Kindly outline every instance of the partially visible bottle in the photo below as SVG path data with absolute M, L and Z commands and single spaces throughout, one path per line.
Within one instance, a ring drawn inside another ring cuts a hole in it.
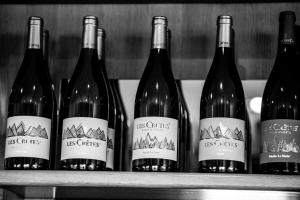
M 189 148 L 187 139 L 188 139 L 190 131 L 190 124 L 189 113 L 184 96 L 183 94 L 181 82 L 179 80 L 175 82 L 177 84 L 180 103 L 180 121 L 179 119 L 180 142 L 181 143 L 180 148 L 181 146 L 180 153 L 180 157 L 179 155 L 180 161 L 180 171 L 189 171 L 187 163 L 189 160 L 189 159 L 187 155 L 188 148 Z
M 43 61 L 42 42 L 43 19 L 39 17 L 34 16 L 29 18 L 28 27 L 28 36 L 27 47 L 23 61 L 12 88 L 9 99 L 7 126 L 5 153 L 5 169 L 50 169 L 50 148 L 52 137 L 52 131 L 51 126 L 55 103 L 52 96 L 51 83 L 49 77 L 49 72 Z
M 178 93 L 175 80 L 173 75 L 167 50 L 167 21 L 166 17 L 153 17 L 152 42 L 150 55 L 148 62 L 139 84 L 135 101 L 132 153 L 132 171 L 178 171 L 179 151 L 179 142 L 180 138 L 178 129 L 179 107 L 179 102 Z
M 109 170 L 115 170 L 114 163 L 114 154 L 119 150 L 115 149 L 118 147 L 115 144 L 115 138 L 120 136 L 115 134 L 117 133 L 115 131 L 116 127 L 116 104 L 115 97 L 113 93 L 112 88 L 108 79 L 105 62 L 105 33 L 104 29 L 98 28 L 97 45 L 97 49 L 100 69 L 103 74 L 108 90 L 109 100 L 109 118 L 108 122 L 107 143 L 107 154 L 106 169 Z
M 117 79 L 111 79 L 110 82 L 115 97 L 116 103 L 116 112 L 117 110 L 116 119 L 116 126 L 115 133 L 119 136 L 115 138 L 115 146 L 118 147 L 115 151 L 114 164 L 115 170 L 119 170 L 118 171 L 122 170 L 126 171 L 129 168 L 130 162 L 128 164 L 127 161 L 130 153 L 131 149 L 130 148 L 129 152 L 126 145 L 129 139 L 128 134 L 128 127 L 129 129 L 127 122 L 128 118 L 127 117 L 126 112 L 121 96 L 119 87 L 119 83 Z
M 52 129 L 51 152 L 51 169 L 52 169 L 56 168 L 56 164 L 55 164 L 58 158 L 57 155 L 57 130 L 57 120 L 58 114 L 56 98 L 55 93 L 55 88 L 52 80 L 50 75 L 49 66 L 49 31 L 45 29 L 43 29 L 42 43 L 43 59 L 44 64 L 47 77 L 49 80 L 47 81 L 51 84 L 52 92 L 52 100 L 54 104 L 53 114 L 52 119 L 52 124 L 51 131 Z
M 82 48 L 77 65 L 69 83 L 66 95 L 66 101 L 64 107 L 64 111 L 63 128 L 61 138 L 61 168 L 69 170 L 106 170 L 106 158 L 107 138 L 109 103 L 108 91 L 104 77 L 99 66 L 97 51 L 97 31 L 98 21 L 95 16 L 85 16 L 83 22 L 83 33 Z
M 295 24 L 296 18 L 294 12 L 290 11 L 280 12 L 279 23 L 279 33 L 278 48 L 275 63 L 266 85 L 263 95 L 261 113 L 261 143 L 260 166 L 260 171 L 263 173 L 288 174 L 299 174 L 300 162 L 300 86 L 298 74 L 300 63 L 297 57 L 296 37 L 295 33 L 296 29 Z
M 199 154 L 199 172 L 232 173 L 241 173 L 245 172 L 246 154 L 246 149 L 247 135 L 245 129 L 245 123 L 246 113 L 244 92 L 235 63 L 234 53 L 232 45 L 232 16 L 219 16 L 217 20 L 218 29 L 217 32 L 217 45 L 215 54 L 211 68 L 209 72 L 203 88 L 200 105 L 200 131 Z

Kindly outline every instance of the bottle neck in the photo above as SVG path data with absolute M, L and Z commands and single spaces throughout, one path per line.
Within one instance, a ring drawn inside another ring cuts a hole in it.
M 97 39 L 96 41 L 97 33 L 97 27 L 95 25 L 91 24 L 85 24 L 83 29 L 83 33 L 82 48 L 96 49 Z
M 43 34 L 43 40 L 42 44 L 43 54 L 43 60 L 47 62 L 48 62 L 48 50 L 49 36 L 47 34 Z
M 28 29 L 28 36 L 27 49 L 41 49 L 42 47 L 41 38 L 42 40 L 42 27 L 39 25 L 30 25 Z
M 277 56 L 285 55 L 296 54 L 296 49 L 295 24 L 291 21 L 286 21 L 285 23 L 281 22 L 279 26 L 279 32 L 278 45 L 278 49 Z
M 152 38 L 151 49 L 167 49 L 167 29 L 166 25 L 160 24 L 155 24 L 153 25 L 152 34 Z
M 232 46 L 232 31 L 231 24 L 220 24 L 218 25 L 217 34 L 217 39 L 216 48 L 231 48 Z
M 219 24 L 218 26 L 217 33 L 216 48 L 215 57 L 214 59 L 222 57 L 226 60 L 223 60 L 222 58 L 222 63 L 225 62 L 231 61 L 234 62 L 234 52 L 232 47 L 233 45 L 232 35 L 232 31 L 231 24 Z M 232 65 L 227 65 L 230 66 Z
M 97 47 L 98 59 L 100 60 L 104 60 L 104 39 L 103 37 L 99 37 L 98 35 L 97 40 Z

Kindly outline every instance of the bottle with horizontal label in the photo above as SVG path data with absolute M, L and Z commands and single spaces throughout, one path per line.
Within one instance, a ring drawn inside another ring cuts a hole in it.
M 176 83 L 172 71 L 167 51 L 167 17 L 154 17 L 152 25 L 152 44 L 149 59 L 139 84 L 135 100 L 134 119 L 132 149 L 132 171 L 178 171 L 179 153 L 179 133 L 178 129 L 179 107 L 179 98 Z
M 53 99 L 53 91 L 51 87 L 51 82 L 48 69 L 43 61 L 42 42 L 43 19 L 37 16 L 29 17 L 28 26 L 28 37 L 27 46 L 22 64 L 19 70 L 11 91 L 9 98 L 5 152 L 5 169 L 29 169 L 31 170 L 36 169 L 41 170 L 50 168 L 50 154 L 52 135 L 52 131 L 51 126 L 52 122 L 53 112 L 56 112 L 55 107 L 55 99 Z
M 226 173 L 241 173 L 245 172 L 246 154 L 246 147 L 247 137 L 245 129 L 245 120 L 246 114 L 244 93 L 241 81 L 236 67 L 232 42 L 233 38 L 232 21 L 232 16 L 219 16 L 217 20 L 217 44 L 214 59 L 203 88 L 200 105 L 200 130 L 199 153 L 199 172 Z
M 102 71 L 108 90 L 109 100 L 109 117 L 108 122 L 107 143 L 107 154 L 106 169 L 110 171 L 115 170 L 114 163 L 114 156 L 118 151 L 116 148 L 115 142 L 116 132 L 115 133 L 116 125 L 116 114 L 117 114 L 115 97 L 112 88 L 108 79 L 108 77 L 106 69 L 104 57 L 105 55 L 105 48 L 104 50 L 105 44 L 105 33 L 104 29 L 100 28 L 98 28 L 97 43 L 97 48 L 99 63 L 100 70 Z
M 261 116 L 261 140 L 260 163 L 260 171 L 263 173 L 288 174 L 299 174 L 300 162 L 300 87 L 298 75 L 299 65 L 300 67 L 299 57 L 297 57 L 297 53 L 295 29 L 295 22 L 296 20 L 295 13 L 290 11 L 280 12 L 279 23 L 279 37 L 277 54 L 275 62 L 265 88 L 262 101 Z
M 83 20 L 83 32 L 82 47 L 78 61 L 67 88 L 64 106 L 63 126 L 61 136 L 61 168 L 67 170 L 106 170 L 106 165 L 107 136 L 109 103 L 108 91 L 105 79 L 99 65 L 97 50 L 97 31 L 98 21 L 95 16 L 86 16 Z

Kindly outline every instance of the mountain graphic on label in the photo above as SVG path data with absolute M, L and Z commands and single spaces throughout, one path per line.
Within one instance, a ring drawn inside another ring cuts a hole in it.
M 169 143 L 168 140 L 165 136 L 164 140 L 160 141 L 159 141 L 155 135 L 154 138 L 151 138 L 150 133 L 147 133 L 146 137 L 144 140 L 142 137 L 134 142 L 132 150 L 143 149 L 151 148 L 164 149 L 175 151 L 175 144 L 171 139 Z
M 233 132 L 231 129 L 227 128 L 225 132 L 222 132 L 220 126 L 216 126 L 218 127 L 215 129 L 211 126 L 210 125 L 208 129 L 205 128 L 200 130 L 200 140 L 211 139 L 222 139 L 220 138 L 228 139 L 232 139 L 242 141 L 244 141 L 244 137 L 242 131 L 237 128 L 235 128 Z
M 23 121 L 22 121 L 16 126 L 15 122 L 12 126 L 8 126 L 7 131 L 7 137 L 24 136 L 38 137 L 48 139 L 48 135 L 46 129 L 39 125 L 37 127 L 33 127 L 31 125 L 27 130 Z
M 111 138 L 107 138 L 107 148 L 112 149 L 113 151 L 114 147 L 113 142 Z
M 294 137 L 292 141 L 287 141 L 283 139 L 278 139 L 275 135 L 273 139 L 273 140 L 268 141 L 264 141 L 263 144 L 263 153 L 289 153 L 287 152 L 299 153 L 300 151 L 299 145 L 296 143 L 296 139 Z
M 74 138 L 86 138 L 99 140 L 106 141 L 106 136 L 104 130 L 101 130 L 100 127 L 96 129 L 89 128 L 87 132 L 85 132 L 82 125 L 81 124 L 76 128 L 73 124 L 70 129 L 69 127 L 63 130 L 62 139 L 62 140 Z

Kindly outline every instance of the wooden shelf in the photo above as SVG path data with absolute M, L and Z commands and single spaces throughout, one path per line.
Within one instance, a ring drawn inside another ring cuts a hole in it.
M 222 3 L 220 4 L 229 3 L 270 3 L 291 2 L 300 2 L 299 0 L 224 0 L 172 0 L 41 0 L 3 0 L 3 3 L 10 4 L 50 4 L 68 4 L 72 3 L 85 4 L 134 4 L 141 4 L 150 3 L 154 4 L 169 3 L 186 3 L 184 4 L 191 3 Z
M 123 198 L 143 199 L 149 197 L 156 199 L 187 199 L 196 198 L 210 194 L 217 194 L 217 191 L 234 191 L 237 193 L 243 191 L 243 195 L 247 193 L 251 194 L 255 191 L 255 197 L 264 197 L 268 194 L 276 195 L 278 191 L 286 196 L 299 198 L 300 186 L 300 176 L 294 176 L 269 175 L 247 174 L 211 174 L 189 173 L 147 173 L 125 172 L 88 172 L 66 171 L 8 171 L 0 170 L 0 186 L 8 191 L 24 198 L 95 198 L 118 199 Z
M 54 171 L 8 171 L 0 170 L 0 186 L 39 186 L 72 187 L 96 187 L 111 188 L 115 187 L 124 188 L 169 188 L 192 189 L 234 189 L 267 190 L 290 191 L 300 191 L 300 176 L 265 175 L 237 174 L 233 175 L 229 174 L 211 174 L 189 173 L 154 173 L 120 172 L 100 172 Z

